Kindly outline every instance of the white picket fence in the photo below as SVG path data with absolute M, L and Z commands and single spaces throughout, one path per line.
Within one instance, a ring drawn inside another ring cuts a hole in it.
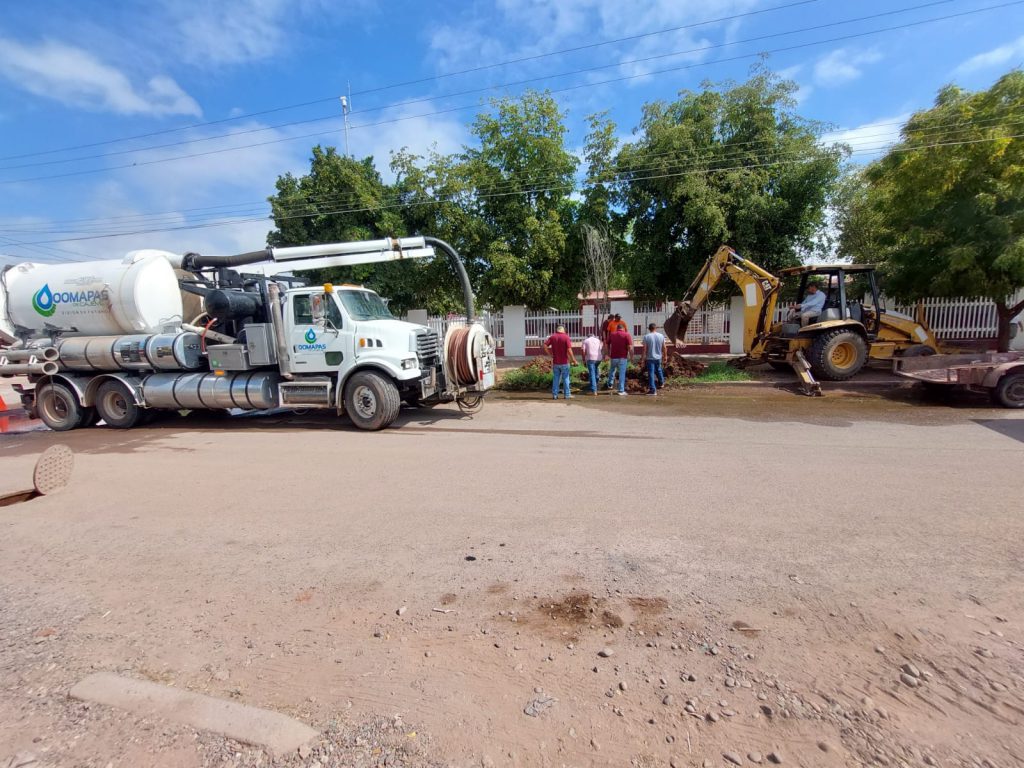
M 922 301 L 926 322 L 939 339 L 960 340 L 996 337 L 998 322 L 995 305 L 990 300 L 966 298 L 946 299 L 929 298 Z M 913 317 L 917 317 L 917 305 L 893 305 L 894 310 Z
M 994 338 L 997 330 L 997 319 L 994 305 L 990 300 L 971 298 L 930 298 L 923 301 L 925 318 L 939 339 L 958 340 Z M 558 311 L 527 311 L 523 314 L 526 348 L 535 349 L 561 324 L 576 344 L 580 343 L 587 334 L 600 327 L 604 315 L 583 314 L 582 310 Z M 732 319 L 729 304 L 707 306 L 699 311 L 690 322 L 686 335 L 686 344 L 711 345 L 729 344 Z M 631 328 L 633 336 L 638 339 L 646 333 L 648 324 L 652 322 L 660 329 L 672 311 L 674 302 L 638 302 L 633 305 Z M 498 311 L 483 314 L 480 320 L 496 339 L 499 349 L 505 345 L 505 313 Z M 450 324 L 466 322 L 464 315 L 429 316 L 428 325 L 443 337 Z M 890 309 L 914 317 L 917 305 L 901 305 L 890 302 L 886 303 Z M 775 322 L 784 320 L 788 311 L 788 305 L 776 307 Z

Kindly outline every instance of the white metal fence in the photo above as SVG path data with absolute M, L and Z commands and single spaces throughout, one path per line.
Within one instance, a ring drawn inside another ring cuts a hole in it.
M 929 298 L 922 301 L 927 324 L 939 339 L 963 340 L 968 339 L 989 338 L 997 336 L 998 322 L 995 305 L 991 300 L 966 298 L 941 299 Z M 913 317 L 917 316 L 917 304 L 892 306 L 894 310 Z
M 940 339 L 958 340 L 995 338 L 997 330 L 997 320 L 994 303 L 986 299 L 958 298 L 950 299 L 932 298 L 923 300 L 926 321 Z M 527 311 L 524 315 L 525 329 L 513 328 L 514 338 L 521 338 L 524 331 L 526 348 L 535 349 L 562 324 L 574 342 L 578 344 L 592 330 L 597 330 L 604 318 L 603 314 L 588 315 L 588 325 L 584 325 L 584 314 L 580 311 Z M 708 306 L 698 311 L 688 326 L 685 341 L 689 344 L 709 345 L 728 344 L 730 340 L 731 313 L 729 304 Z M 670 302 L 636 303 L 632 315 L 632 333 L 637 340 L 646 333 L 648 324 L 652 322 L 662 329 L 675 304 Z M 505 347 L 505 317 L 503 311 L 482 314 L 480 320 L 495 338 L 499 347 Z M 429 316 L 427 324 L 443 338 L 450 325 L 465 323 L 465 315 Z M 916 305 L 898 305 L 888 302 L 890 309 L 916 317 Z M 784 321 L 788 311 L 788 305 L 776 307 L 774 321 Z

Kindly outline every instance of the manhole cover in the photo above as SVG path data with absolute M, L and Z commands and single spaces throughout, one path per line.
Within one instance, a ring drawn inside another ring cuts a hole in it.
M 69 447 L 61 443 L 47 448 L 37 461 L 33 476 L 33 483 L 37 493 L 45 495 L 55 492 L 66 486 L 70 478 L 74 464 L 73 453 Z

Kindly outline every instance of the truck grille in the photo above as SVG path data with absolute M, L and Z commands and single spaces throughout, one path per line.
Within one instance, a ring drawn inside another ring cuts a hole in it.
M 421 368 L 435 365 L 439 358 L 439 351 L 440 345 L 437 333 L 432 330 L 422 330 L 417 332 L 417 355 Z

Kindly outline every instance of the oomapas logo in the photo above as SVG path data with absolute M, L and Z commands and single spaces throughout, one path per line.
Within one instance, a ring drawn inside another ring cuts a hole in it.
M 307 343 L 311 344 L 315 343 L 317 337 L 315 332 L 313 328 L 309 328 L 306 333 L 304 337 Z
M 32 306 L 37 313 L 44 317 L 50 317 L 56 312 L 56 305 L 53 294 L 47 283 L 32 296 Z

